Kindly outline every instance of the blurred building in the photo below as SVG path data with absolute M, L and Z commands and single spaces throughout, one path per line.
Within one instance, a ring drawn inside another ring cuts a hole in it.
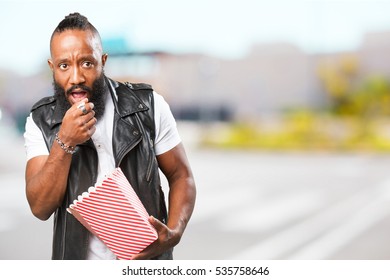
M 109 56 L 105 71 L 107 75 L 121 81 L 144 82 L 152 84 L 155 90 L 166 98 L 177 118 L 182 119 L 210 121 L 215 120 L 248 119 L 271 115 L 287 110 L 299 108 L 323 108 L 327 103 L 327 97 L 319 75 L 320 65 L 337 63 L 342 57 L 353 57 L 358 63 L 360 79 L 369 75 L 381 75 L 390 80 L 390 31 L 367 33 L 358 49 L 347 52 L 320 54 L 307 54 L 296 46 L 286 43 L 260 44 L 255 46 L 243 57 L 235 59 L 223 59 L 198 53 L 179 54 L 163 52 L 138 52 L 133 50 L 120 38 L 109 39 L 107 43 Z M 1 69 L 0 90 L 0 107 L 17 117 L 22 127 L 24 118 L 34 101 L 43 96 L 51 94 L 51 74 L 46 64 L 35 76 L 23 77 Z
M 372 75 L 382 75 L 390 78 L 390 31 L 386 31 L 384 32 L 374 32 L 366 34 L 360 47 L 357 51 L 361 66 L 361 70 L 365 76 Z
M 390 52 L 390 32 L 370 33 L 365 36 L 360 48 L 346 52 L 319 54 L 307 54 L 295 46 L 287 43 L 260 44 L 254 46 L 246 56 L 239 59 L 230 60 L 198 54 L 176 54 L 157 52 L 146 53 L 139 55 L 134 54 L 111 57 L 106 70 L 120 80 L 141 81 L 151 83 L 157 91 L 164 95 L 178 117 L 198 120 L 233 119 L 250 118 L 278 113 L 286 110 L 300 108 L 323 108 L 327 103 L 328 99 L 319 76 L 319 67 L 324 64 L 334 64 L 344 58 L 355 58 L 358 63 L 360 77 L 377 74 L 390 79 L 390 56 L 386 55 Z
M 254 116 L 258 114 L 265 114 L 274 113 L 280 110 L 299 107 L 309 107 L 318 105 L 320 99 L 313 95 L 316 79 L 311 58 L 299 49 L 289 44 L 256 45 L 249 54 L 241 59 L 229 60 L 198 54 L 187 54 L 153 53 L 138 55 L 130 55 L 111 57 L 107 65 L 107 71 L 120 80 L 141 81 L 147 81 L 168 100 L 172 108 L 179 117 L 208 120 L 237 118 Z

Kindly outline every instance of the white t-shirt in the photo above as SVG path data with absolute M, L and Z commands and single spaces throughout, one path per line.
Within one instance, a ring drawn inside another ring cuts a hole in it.
M 112 147 L 112 136 L 114 112 L 114 105 L 110 94 L 107 94 L 105 111 L 103 118 L 96 123 L 96 131 L 91 137 L 95 145 L 98 156 L 98 176 L 97 181 L 101 181 L 105 175 L 111 172 L 115 169 L 115 165 Z M 162 96 L 153 91 L 154 97 L 154 104 L 155 130 L 156 134 L 155 139 L 155 151 L 156 155 L 162 154 L 173 148 L 181 142 L 179 134 L 177 130 L 176 123 L 169 106 Z M 27 160 L 40 155 L 49 155 L 49 151 L 47 148 L 41 131 L 35 123 L 30 114 L 26 122 L 26 130 L 24 134 Z M 87 256 L 88 259 L 115 259 L 115 255 L 109 250 L 103 242 L 91 233 L 89 248 Z

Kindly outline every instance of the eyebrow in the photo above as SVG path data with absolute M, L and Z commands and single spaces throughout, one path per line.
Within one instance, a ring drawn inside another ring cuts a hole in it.
M 97 61 L 95 57 L 93 55 L 89 54 L 85 55 L 79 55 L 81 56 L 77 58 L 77 61 L 81 61 L 88 60 L 95 61 L 93 62 Z M 61 57 L 63 58 L 56 59 L 55 62 L 57 64 L 61 63 L 68 62 L 70 61 L 69 57 Z

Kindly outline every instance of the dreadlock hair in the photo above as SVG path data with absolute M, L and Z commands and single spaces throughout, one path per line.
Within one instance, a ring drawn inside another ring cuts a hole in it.
M 50 42 L 52 41 L 53 37 L 56 33 L 61 33 L 67 30 L 77 30 L 90 31 L 101 40 L 100 37 L 99 33 L 95 27 L 88 21 L 87 17 L 84 16 L 77 12 L 70 14 L 63 19 L 58 25 L 53 32 L 51 38 Z

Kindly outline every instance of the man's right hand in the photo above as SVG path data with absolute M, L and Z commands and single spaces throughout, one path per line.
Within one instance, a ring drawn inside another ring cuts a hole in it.
M 61 127 L 58 136 L 66 145 L 75 147 L 78 144 L 84 143 L 85 141 L 89 140 L 96 130 L 96 121 L 94 109 L 94 104 L 88 101 L 87 97 L 86 99 L 74 104 L 66 113 L 63 119 Z M 82 108 L 80 108 L 83 104 L 86 110 L 83 112 Z M 83 113 L 86 112 L 86 114 Z

